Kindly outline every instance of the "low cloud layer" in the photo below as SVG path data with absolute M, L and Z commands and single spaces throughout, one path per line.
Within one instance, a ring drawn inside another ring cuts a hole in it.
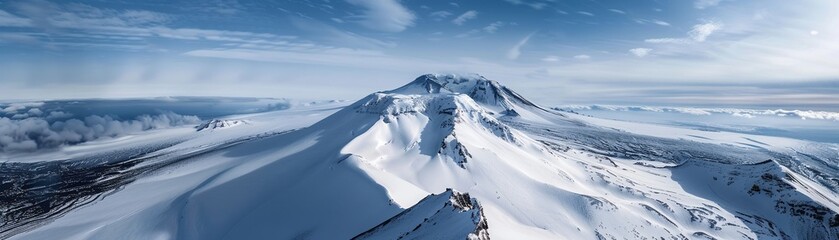
M 51 112 L 45 117 L 29 117 L 21 119 L 15 119 L 4 117 L 0 117 L 0 152 L 29 152 L 41 149 L 54 148 L 66 145 L 72 145 L 99 139 L 116 137 L 143 131 L 199 123 L 200 119 L 195 116 L 185 116 L 169 112 L 156 115 L 141 115 L 132 120 L 119 120 L 109 116 L 103 116 L 93 115 L 82 118 L 73 118 L 56 121 L 56 116 L 68 117 L 68 113 L 60 112 Z
M 602 105 L 568 105 L 560 107 L 561 109 L 578 110 L 597 110 L 620 111 L 637 111 L 660 112 L 673 112 L 697 115 L 710 115 L 714 113 L 723 114 L 730 114 L 737 117 L 752 118 L 756 116 L 770 116 L 793 117 L 804 119 L 826 120 L 839 121 L 839 112 L 818 111 L 806 110 L 786 110 L 782 109 L 768 110 L 743 109 L 731 108 L 701 108 L 679 107 L 661 107 L 639 106 L 624 106 Z

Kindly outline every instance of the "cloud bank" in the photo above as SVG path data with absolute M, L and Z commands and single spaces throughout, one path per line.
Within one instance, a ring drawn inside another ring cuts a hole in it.
M 22 119 L 12 119 L 4 117 L 0 118 L 0 152 L 29 152 L 41 149 L 55 148 L 66 145 L 72 145 L 104 138 L 111 138 L 148 130 L 166 128 L 190 124 L 196 124 L 201 121 L 197 116 L 185 116 L 169 112 L 156 115 L 141 115 L 132 120 L 121 121 L 109 116 L 103 116 L 93 115 L 82 118 L 74 118 L 57 121 L 51 121 L 54 119 L 68 117 L 68 113 L 60 112 L 50 112 L 46 118 L 38 117 L 29 117 Z

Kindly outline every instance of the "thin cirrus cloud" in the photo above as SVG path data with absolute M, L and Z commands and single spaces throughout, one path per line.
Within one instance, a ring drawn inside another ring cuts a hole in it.
M 497 30 L 505 25 L 505 23 L 500 21 L 496 21 L 484 27 L 483 30 L 488 33 L 495 33 Z
M 615 9 L 608 9 L 609 11 L 620 14 L 626 14 L 626 12 L 621 10 Z
M 723 0 L 696 0 L 694 3 L 694 7 L 698 9 L 703 9 L 715 6 L 717 6 Z
M 462 25 L 469 20 L 477 18 L 478 15 L 478 11 L 474 10 L 470 10 L 466 12 L 465 12 L 457 17 L 458 18 L 453 19 L 452 22 L 453 23 L 457 25 Z
M 574 59 L 581 60 L 588 60 L 592 58 L 590 57 L 592 56 L 583 54 L 581 55 L 577 55 L 573 56 Z
M 708 22 L 707 23 L 699 24 L 693 26 L 692 30 L 688 33 L 689 37 L 695 41 L 700 42 L 704 42 L 707 38 L 709 36 L 713 33 L 721 29 L 722 27 L 722 23 Z
M 694 42 L 703 42 L 707 40 L 709 36 L 723 28 L 723 24 L 719 22 L 704 22 L 706 23 L 697 24 L 693 26 L 691 30 L 687 34 L 687 38 L 655 38 L 645 39 L 644 41 L 648 43 L 659 43 L 680 44 L 684 44 Z
M 491 3 L 460 1 L 456 4 L 399 0 L 341 0 L 308 4 L 304 1 L 289 1 L 280 8 L 270 8 L 271 3 L 220 5 L 204 10 L 196 10 L 177 1 L 167 5 L 92 1 L 78 2 L 40 0 L 36 1 L 13 1 L 0 5 L 0 53 L 0 70 L 4 76 L 0 97 L 29 99 L 33 95 L 48 97 L 73 95 L 72 87 L 100 86 L 91 95 L 118 96 L 114 89 L 124 89 L 139 96 L 157 96 L 159 90 L 138 88 L 130 85 L 145 80 L 172 90 L 167 95 L 210 95 L 225 91 L 216 82 L 240 86 L 242 91 L 232 94 L 286 97 L 287 92 L 269 91 L 251 82 L 274 82 L 277 88 L 304 89 L 310 86 L 289 79 L 326 79 L 345 74 L 347 79 L 367 78 L 367 75 L 409 77 L 418 73 L 453 70 L 477 72 L 499 80 L 525 78 L 531 81 L 521 87 L 523 92 L 549 85 L 616 80 L 624 81 L 607 87 L 620 88 L 632 81 L 671 82 L 725 82 L 735 78 L 750 83 L 796 81 L 822 81 L 837 78 L 837 39 L 835 11 L 839 5 L 836 1 L 803 0 L 792 6 L 780 0 L 768 0 L 757 9 L 747 1 L 695 0 L 661 4 L 647 2 L 628 5 L 619 0 L 603 0 L 597 9 L 585 0 L 508 0 Z M 213 84 L 200 84 L 208 90 L 179 89 L 177 84 L 192 85 L 212 78 Z M 382 89 L 384 81 L 364 80 L 364 90 Z M 530 32 L 544 33 L 525 38 Z M 182 63 L 182 67 L 167 63 Z M 96 68 L 108 64 L 108 69 Z
M 593 17 L 596 15 L 590 12 L 584 11 L 578 11 L 577 13 L 581 15 L 583 15 Z
M 440 11 L 431 12 L 429 15 L 432 19 L 436 21 L 440 21 L 448 17 L 454 14 L 448 11 L 442 10 Z
M 347 2 L 361 7 L 365 9 L 363 15 L 357 16 L 359 24 L 370 29 L 388 32 L 400 32 L 415 24 L 414 23 L 416 16 L 404 6 L 396 0 L 347 0 Z
M 519 58 L 521 54 L 521 49 L 530 39 L 535 33 L 532 33 L 526 36 L 513 46 L 507 53 L 507 58 L 511 60 L 515 60 Z

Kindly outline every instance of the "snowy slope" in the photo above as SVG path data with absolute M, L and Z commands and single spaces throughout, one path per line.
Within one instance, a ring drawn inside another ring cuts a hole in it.
M 465 235 L 467 239 L 484 240 L 490 239 L 487 230 L 488 226 L 481 207 L 475 198 L 470 198 L 469 193 L 460 193 L 448 188 L 444 193 L 430 195 L 411 207 L 373 228 L 353 238 L 358 240 L 365 239 L 464 239 Z
M 360 238 L 387 239 L 394 237 L 459 239 L 490 236 L 494 239 L 706 239 L 839 239 L 838 194 L 830 184 L 838 176 L 831 164 L 837 157 L 835 145 L 815 145 L 795 140 L 728 133 L 713 134 L 649 125 L 637 125 L 557 113 L 541 108 L 496 82 L 479 76 L 425 75 L 400 88 L 372 94 L 340 110 L 304 111 L 271 117 L 236 116 L 251 123 L 216 131 L 191 131 L 201 136 L 168 148 L 167 156 L 183 156 L 176 165 L 161 167 L 137 176 L 133 181 L 45 223 L 15 228 L 13 239 L 340 239 Z M 261 135 L 218 148 L 200 148 L 229 138 Z M 765 144 L 759 146 L 735 144 L 749 138 Z M 812 156 L 804 160 L 783 148 Z M 288 126 L 287 118 L 305 119 Z M 447 189 L 468 192 L 468 196 Z M 276 133 L 259 135 L 259 131 Z

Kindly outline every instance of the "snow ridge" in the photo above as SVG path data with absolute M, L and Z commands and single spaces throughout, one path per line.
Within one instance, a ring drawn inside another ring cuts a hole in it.
M 438 142 L 438 146 L 433 147 L 438 155 L 449 158 L 462 168 L 466 168 L 466 164 L 472 156 L 459 139 L 457 132 L 462 131 L 478 131 L 488 133 L 510 143 L 520 144 L 516 135 L 508 126 L 497 120 L 491 112 L 468 96 L 464 94 L 440 92 L 435 90 L 429 93 L 408 95 L 399 93 L 374 93 L 350 106 L 356 114 L 363 114 L 378 115 L 380 121 L 402 131 L 413 126 L 427 130 L 427 134 L 421 136 L 416 142 Z M 422 85 L 423 88 L 428 87 L 434 90 L 436 82 L 431 82 L 427 85 Z M 389 130 L 386 134 L 404 135 Z M 413 83 L 405 86 L 417 86 Z
M 198 125 L 195 127 L 196 131 L 212 130 L 217 129 L 228 128 L 239 125 L 248 123 L 248 122 L 244 120 L 226 119 L 228 120 L 220 119 L 213 119 Z
M 415 205 L 374 227 L 356 236 L 353 240 L 370 239 L 462 239 L 479 240 L 489 240 L 488 225 L 481 206 L 475 198 L 471 198 L 468 193 L 462 193 L 449 189 L 442 193 L 429 195 Z

